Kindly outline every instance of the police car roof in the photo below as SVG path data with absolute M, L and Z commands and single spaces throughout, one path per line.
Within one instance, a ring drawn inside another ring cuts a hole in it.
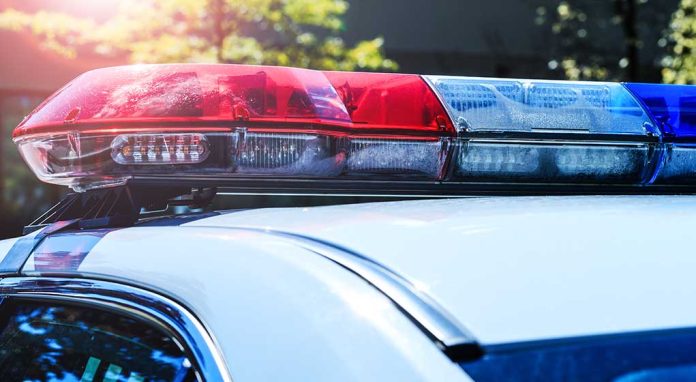
M 591 193 L 696 193 L 696 126 L 693 115 L 694 86 L 570 82 L 313 71 L 293 68 L 222 65 L 155 65 L 103 69 L 83 74 L 46 101 L 19 124 L 12 134 L 24 159 L 41 180 L 71 187 L 84 195 L 68 197 L 32 226 L 50 224 L 39 237 L 0 242 L 1 276 L 66 276 L 111 279 L 159 291 L 189 308 L 214 334 L 235 378 L 255 380 L 306 379 L 306 369 L 319 380 L 455 380 L 464 378 L 453 362 L 468 349 L 505 343 L 696 326 L 696 309 L 686 302 L 696 291 L 692 276 L 696 259 L 689 252 L 696 202 L 693 196 L 639 196 L 472 198 L 248 211 L 196 216 L 194 221 L 171 219 L 165 227 L 143 223 L 122 230 L 109 227 L 133 223 L 142 207 L 161 206 L 195 188 L 187 202 L 198 206 L 218 189 L 222 192 L 399 195 L 470 195 L 474 192 L 518 194 Z M 74 223 L 81 228 L 100 226 L 104 229 L 59 230 Z
M 66 275 L 116 280 L 157 290 L 189 307 L 215 335 L 234 377 L 263 378 L 302 377 L 301 370 L 312 366 L 316 375 L 362 377 L 382 371 L 384 379 L 401 372 L 404 380 L 456 380 L 463 378 L 450 362 L 390 301 L 357 276 L 277 233 L 294 233 L 353 250 L 380 263 L 409 280 L 435 299 L 484 345 L 696 326 L 696 309 L 687 303 L 696 290 L 693 275 L 696 257 L 691 254 L 691 231 L 696 221 L 696 196 L 590 196 L 586 197 L 520 197 L 406 201 L 308 208 L 260 209 L 225 213 L 177 226 L 155 227 L 138 226 L 108 231 L 81 261 L 51 269 L 39 247 L 24 268 L 24 275 Z M 88 231 L 50 236 L 55 244 L 74 235 L 89 235 Z M 262 353 L 275 368 L 262 367 L 257 360 Z M 6 252 L 15 241 L 0 242 L 1 252 Z
M 696 257 L 692 252 L 693 228 L 696 224 L 696 196 L 603 196 L 598 197 L 535 197 L 479 198 L 380 203 L 312 208 L 265 209 L 231 213 L 194 222 L 187 226 L 250 227 L 297 233 L 347 247 L 378 261 L 417 284 L 435 298 L 484 344 L 491 344 L 619 332 L 695 326 L 696 309 L 686 302 L 696 293 L 693 272 L 696 267 Z
M 429 293 L 470 330 L 481 343 L 490 344 L 629 331 L 692 326 L 696 325 L 696 309 L 684 303 L 696 290 L 692 272 L 696 265 L 696 257 L 691 254 L 693 228 L 696 224 L 696 196 L 602 196 L 598 197 L 518 197 L 407 201 L 306 208 L 260 209 L 226 213 L 185 224 L 180 229 L 133 227 L 109 233 L 95 247 L 78 270 L 88 272 L 97 261 L 101 273 L 130 277 L 123 269 L 152 267 L 159 275 L 150 282 L 165 290 L 177 290 L 180 282 L 162 262 L 148 263 L 160 250 L 165 252 L 164 258 L 182 257 L 195 264 L 202 252 L 217 245 L 213 240 L 233 241 L 242 245 L 261 245 L 258 240 L 273 242 L 263 234 L 231 233 L 218 228 L 250 228 L 295 233 L 345 247 L 375 260 L 415 283 Z M 229 255 L 210 258 L 222 272 L 218 274 L 200 274 L 196 283 L 208 293 L 216 293 L 205 286 L 234 281 L 227 278 L 232 265 Z M 191 243 L 191 248 L 175 249 L 169 242 L 173 235 Z M 269 253 L 288 250 L 271 246 L 263 250 Z

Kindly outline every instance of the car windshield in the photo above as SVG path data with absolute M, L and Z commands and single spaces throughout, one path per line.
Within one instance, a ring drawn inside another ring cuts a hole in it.
M 520 344 L 500 345 L 488 347 L 484 357 L 476 361 L 460 363 L 465 371 L 476 381 L 503 381 L 515 382 L 542 381 L 591 382 L 595 381 L 638 382 L 661 381 L 692 381 L 696 367 L 696 331 L 691 329 L 674 331 L 591 337 Z

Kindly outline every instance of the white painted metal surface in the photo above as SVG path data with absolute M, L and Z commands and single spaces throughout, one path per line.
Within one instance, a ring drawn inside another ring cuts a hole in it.
M 485 344 L 667 328 L 696 326 L 696 305 L 689 303 L 696 295 L 696 196 L 598 196 L 594 197 L 541 197 L 481 198 L 401 202 L 310 208 L 253 210 L 231 213 L 194 222 L 187 226 L 252 227 L 298 233 L 344 246 L 376 260 L 421 286 Z
M 12 238 L 10 239 L 0 240 L 0 259 L 4 257 L 12 247 L 14 244 L 18 239 L 19 238 Z
M 118 230 L 107 234 L 91 251 L 76 271 L 68 272 L 94 278 L 115 279 L 158 290 L 188 306 L 210 330 L 220 347 L 235 381 L 310 380 L 333 381 L 381 381 L 388 380 L 411 381 L 469 381 L 462 370 L 452 361 L 381 293 L 360 278 L 321 256 L 300 247 L 291 241 L 266 234 L 222 228 L 170 227 L 140 227 Z M 25 265 L 26 275 L 35 275 L 33 258 Z
M 346 247 L 379 262 L 415 283 L 451 313 L 484 344 L 492 344 L 585 335 L 696 326 L 696 307 L 689 303 L 696 294 L 694 240 L 696 221 L 696 196 L 599 196 L 595 197 L 527 197 L 432 200 L 324 207 L 254 210 L 228 213 L 176 227 L 140 227 L 118 230 L 106 235 L 92 250 L 76 272 L 95 277 L 124 280 L 154 288 L 185 302 L 212 329 L 236 380 L 304 379 L 337 380 L 460 380 L 465 377 L 390 301 L 355 275 L 279 236 L 239 230 L 234 227 L 295 233 Z M 0 250 L 5 253 L 13 241 L 0 242 Z M 31 274 L 32 262 L 25 269 Z

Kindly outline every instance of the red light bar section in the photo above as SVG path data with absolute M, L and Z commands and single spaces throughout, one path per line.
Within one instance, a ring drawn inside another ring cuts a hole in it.
M 90 71 L 75 79 L 41 105 L 18 126 L 14 133 L 15 138 L 25 135 L 70 130 L 75 130 L 79 126 L 97 126 L 120 129 L 151 123 L 163 127 L 162 123 L 192 125 L 217 125 L 221 122 L 285 121 L 309 123 L 327 122 L 349 124 L 350 119 L 345 107 L 322 72 L 293 68 L 230 65 L 183 65 L 154 65 L 115 67 Z
M 439 100 L 420 76 L 393 74 L 325 72 L 296 68 L 240 65 L 177 64 L 173 65 L 146 65 L 106 68 L 88 72 L 74 80 L 43 103 L 14 130 L 14 139 L 32 135 L 46 135 L 65 132 L 98 133 L 115 133 L 134 130 L 159 132 L 174 131 L 221 131 L 240 126 L 258 130 L 311 131 L 333 130 L 380 135 L 396 130 L 407 135 L 424 135 L 449 136 L 455 134 L 452 124 Z
M 377 127 L 450 133 L 454 133 L 454 128 L 442 105 L 434 93 L 420 76 L 416 75 L 372 73 L 336 72 L 325 72 L 326 76 L 337 91 L 347 110 L 356 129 L 373 129 Z

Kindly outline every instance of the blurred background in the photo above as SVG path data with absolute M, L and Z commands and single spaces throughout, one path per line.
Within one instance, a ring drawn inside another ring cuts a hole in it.
M 322 69 L 558 79 L 688 83 L 696 83 L 696 0 L 281 0 L 0 0 L 0 221 L 0 238 L 19 235 L 22 228 L 62 197 L 68 190 L 39 183 L 26 167 L 11 140 L 12 129 L 45 98 L 80 73 L 93 68 L 133 63 L 184 62 L 218 62 L 284 65 Z M 288 200 L 268 200 L 251 197 L 235 199 L 231 206 L 288 204 Z M 332 202 L 302 199 L 291 203 L 311 204 Z

